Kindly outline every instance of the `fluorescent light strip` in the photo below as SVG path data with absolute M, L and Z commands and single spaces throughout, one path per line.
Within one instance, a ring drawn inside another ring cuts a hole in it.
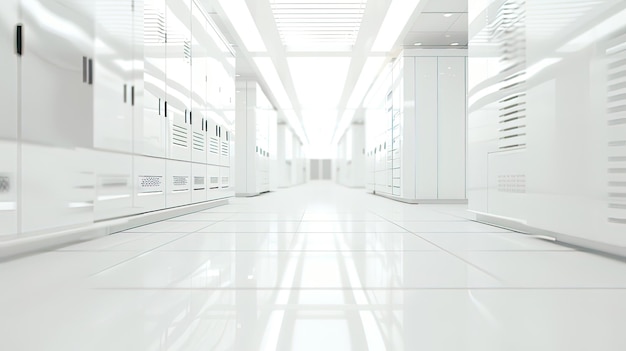
M 253 59 L 268 86 L 271 90 L 278 103 L 282 109 L 291 109 L 292 105 L 276 69 L 273 63 L 271 58 L 267 57 L 255 57 Z
M 384 57 L 369 57 L 364 65 L 359 78 L 350 98 L 347 104 L 348 108 L 355 109 L 359 107 L 366 93 L 380 70 L 382 64 L 384 63 L 385 59 Z
M 255 22 L 244 0 L 219 0 L 220 5 L 226 14 L 237 33 L 244 43 L 246 49 L 250 52 L 265 52 L 266 48 Z
M 381 26 L 377 37 L 371 51 L 387 52 L 392 49 L 400 34 L 406 25 L 408 20 L 415 11 L 418 5 L 422 1 L 418 0 L 393 0 L 391 4 Z

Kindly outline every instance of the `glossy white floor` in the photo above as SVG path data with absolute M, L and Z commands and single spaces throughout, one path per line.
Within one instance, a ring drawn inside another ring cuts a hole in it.
M 473 222 L 463 206 L 441 205 L 408 205 L 327 183 L 314 183 L 253 198 L 233 199 L 232 204 L 129 230 L 119 234 L 0 264 L 0 350 L 453 350 L 626 350 L 626 263 L 562 246 L 547 241 Z

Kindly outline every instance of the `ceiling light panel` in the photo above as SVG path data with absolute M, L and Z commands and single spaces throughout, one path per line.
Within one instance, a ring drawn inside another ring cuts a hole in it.
M 365 10 L 367 0 L 341 0 L 337 2 L 332 2 L 328 0 L 270 0 L 272 11 L 282 42 L 288 48 L 297 48 L 301 51 L 308 46 L 313 50 L 319 50 L 326 45 L 330 47 L 340 45 L 349 49 L 355 43 Z

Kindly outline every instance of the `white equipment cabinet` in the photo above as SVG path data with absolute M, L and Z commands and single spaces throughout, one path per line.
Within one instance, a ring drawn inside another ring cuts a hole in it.
M 190 0 L 166 0 L 166 26 L 167 30 L 166 51 L 167 56 L 166 73 L 166 98 L 165 113 L 167 120 L 168 139 L 167 158 L 186 161 L 191 161 L 191 144 L 190 107 L 191 99 L 190 95 L 191 87 L 191 25 Z
M 466 202 L 465 187 L 466 93 L 466 50 L 406 50 L 391 65 L 385 76 L 379 77 L 378 90 L 373 95 L 377 101 L 384 101 L 384 109 L 381 102 L 370 105 L 366 114 L 366 146 L 368 177 L 366 189 L 382 195 L 410 203 L 445 202 Z
M 236 196 L 253 196 L 270 190 L 270 170 L 269 163 L 270 157 L 276 150 L 270 150 L 269 134 L 270 130 L 270 124 L 276 124 L 276 113 L 256 81 L 237 81 L 237 88 L 236 115 L 237 123 L 236 147 L 238 156 L 236 160 Z
M 166 19 L 165 0 L 144 0 L 143 23 L 143 62 L 144 66 L 143 77 L 144 91 L 143 106 L 138 105 L 139 108 L 143 108 L 143 113 L 134 119 L 134 153 L 142 155 L 160 157 L 166 157 L 167 135 L 167 121 L 165 117 L 166 85 L 165 77 L 166 73 Z
M 626 4 L 622 1 L 597 1 L 573 12 L 570 3 L 558 3 L 548 8 L 539 0 L 471 1 L 469 5 L 471 19 L 469 37 L 470 58 L 468 151 L 468 182 L 469 208 L 476 213 L 478 220 L 506 226 L 530 233 L 553 237 L 559 241 L 626 256 L 626 77 L 626 24 L 623 20 Z M 571 17 L 558 31 L 544 31 L 545 18 L 569 12 Z
M 3 107 L 3 112 L 0 116 L 0 170 L 0 236 L 17 234 L 17 191 L 18 185 L 17 154 L 18 95 L 16 90 L 18 75 L 18 58 L 16 51 L 17 24 L 19 20 L 19 11 L 18 0 L 10 0 L 3 3 L 3 9 L 0 13 L 0 32 L 7 35 L 0 36 L 0 70 L 2 78 L 0 82 L 0 103 Z
M 21 232 L 34 232 L 52 228 L 74 226 L 93 222 L 94 182 L 93 170 L 81 149 L 92 148 L 93 136 L 94 29 L 95 2 L 63 0 L 21 0 L 21 9 L 23 29 L 23 52 L 21 56 L 21 139 L 22 143 L 21 162 Z

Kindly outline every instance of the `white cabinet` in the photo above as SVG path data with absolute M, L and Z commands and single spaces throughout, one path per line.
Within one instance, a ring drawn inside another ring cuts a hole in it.
M 207 199 L 207 192 L 208 188 L 207 175 L 208 169 L 206 164 L 202 164 L 192 163 L 192 181 L 191 185 L 192 193 L 192 203 L 196 203 L 208 200 Z
M 93 85 L 94 3 L 87 1 L 59 0 L 22 0 L 23 46 L 24 53 L 21 57 L 21 135 L 23 141 L 53 146 L 74 147 L 92 147 Z
M 135 45 L 137 52 L 143 51 L 143 104 L 135 104 L 138 108 L 144 111 L 134 119 L 134 152 L 138 154 L 160 157 L 165 157 L 167 142 L 167 121 L 165 117 L 166 85 L 165 79 L 166 69 L 166 39 L 165 0 L 144 0 L 143 15 L 143 42 Z M 136 4 L 135 11 L 139 6 Z M 137 18 L 136 23 L 141 20 Z
M 0 12 L 0 33 L 4 33 L 0 38 L 0 73 L 0 103 L 3 108 L 3 112 L 0 116 L 0 170 L 0 235 L 15 234 L 17 229 L 17 145 L 18 101 L 17 97 L 18 59 L 16 52 L 17 23 L 19 22 L 18 11 L 19 13 L 18 0 L 3 1 L 3 8 Z
M 135 213 L 133 206 L 133 156 L 129 154 L 89 150 L 85 152 L 90 160 L 98 160 L 93 163 L 95 174 L 95 187 L 94 216 L 95 220 L 102 220 L 119 217 L 127 216 Z
M 237 87 L 237 121 L 236 150 L 238 156 L 236 160 L 236 194 L 243 196 L 253 196 L 270 190 L 270 177 L 275 176 L 270 171 L 270 157 L 276 150 L 269 150 L 271 144 L 276 144 L 269 141 L 270 125 L 276 123 L 276 114 L 256 81 L 239 81 Z
M 167 30 L 166 51 L 167 55 L 166 74 L 166 99 L 165 112 L 167 120 L 168 139 L 167 158 L 172 159 L 189 161 L 191 157 L 191 138 L 192 132 L 190 124 L 190 115 L 191 63 L 191 25 L 190 2 L 179 0 L 166 0 L 166 26 Z
M 191 164 L 188 162 L 173 160 L 166 160 L 166 207 L 170 208 L 178 206 L 187 205 L 191 203 Z
M 204 15 L 196 3 L 192 3 L 192 37 L 191 41 L 192 45 L 191 106 L 190 119 L 192 133 L 191 138 L 191 161 L 205 164 L 207 161 L 207 138 L 208 126 L 206 122 L 207 118 L 207 83 L 208 79 L 207 62 L 210 52 L 205 40 L 207 35 L 206 30 L 208 24 Z
M 65 0 L 61 1 L 23 0 L 21 6 L 23 33 L 23 53 L 21 57 L 21 95 L 21 112 L 20 116 L 22 151 L 21 156 L 21 224 L 22 232 L 30 232 L 89 223 L 93 221 L 94 178 L 93 169 L 81 148 L 92 148 L 93 141 L 94 25 L 95 2 Z
M 164 209 L 166 206 L 165 193 L 166 195 L 166 161 L 165 159 L 135 155 L 133 158 L 134 188 L 133 199 L 134 212 L 140 213 Z
M 21 149 L 21 228 L 22 233 L 39 232 L 56 228 L 69 227 L 92 223 L 94 219 L 93 212 L 95 193 L 95 187 L 94 161 L 84 149 L 53 147 L 28 143 L 23 143 Z
M 0 139 L 0 236 L 13 234 L 17 233 L 17 190 L 18 186 L 17 179 L 17 144 L 15 140 Z
M 93 119 L 94 147 L 100 149 L 127 152 L 132 152 L 133 122 L 133 107 L 135 103 L 133 39 L 133 32 L 134 8 L 132 0 L 97 0 L 95 4 L 95 31 L 96 37 L 94 49 L 94 100 Z

